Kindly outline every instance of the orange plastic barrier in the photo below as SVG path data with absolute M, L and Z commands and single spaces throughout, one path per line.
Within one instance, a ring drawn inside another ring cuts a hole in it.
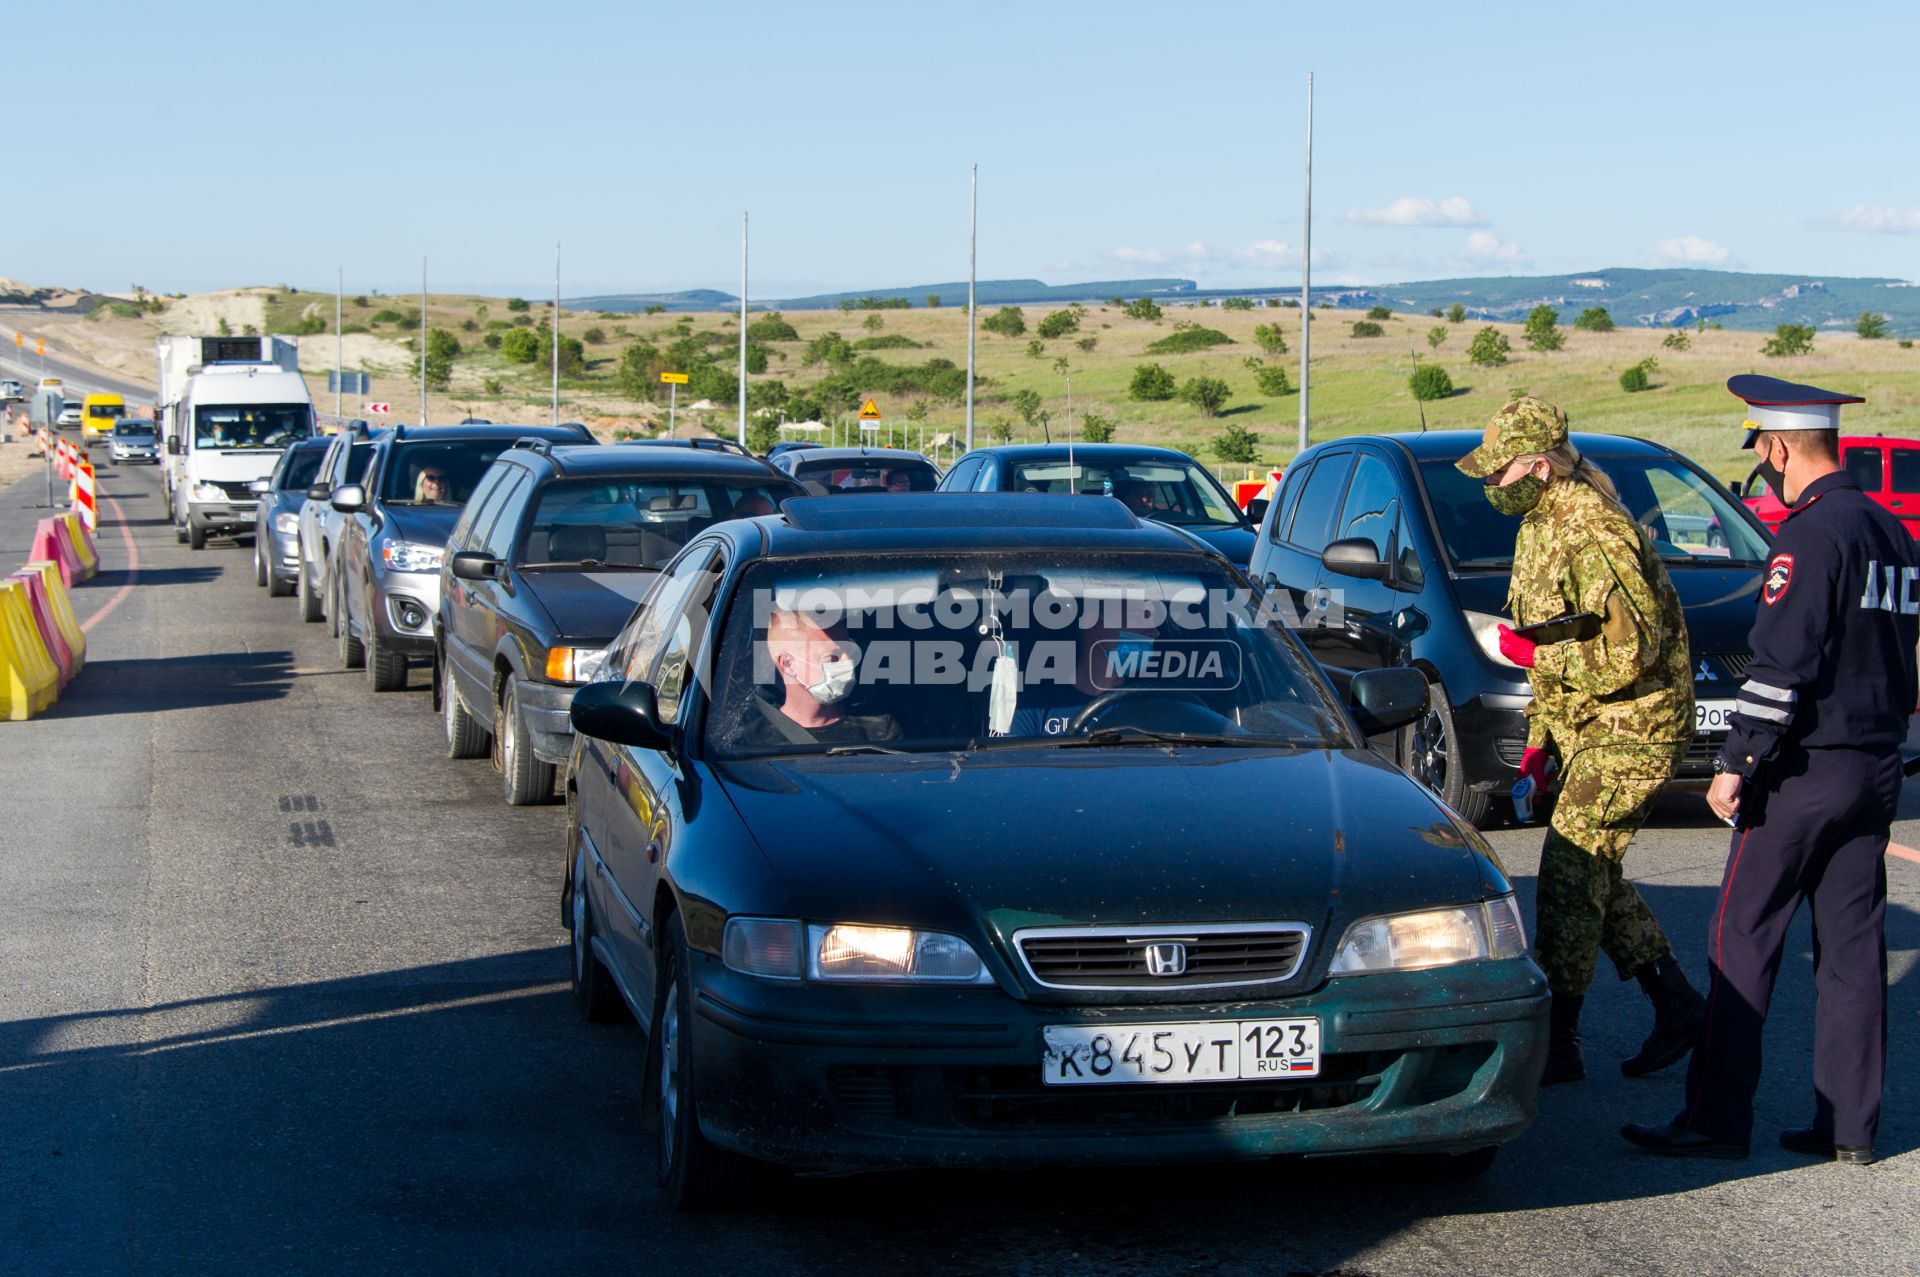
M 57 518 L 43 518 L 37 522 L 30 557 L 30 561 L 48 561 L 56 566 L 65 587 L 72 588 L 79 576 L 79 564 L 70 545 L 60 534 L 65 522 Z
M 57 668 L 61 689 L 70 683 L 77 669 L 72 652 L 68 647 L 61 629 L 53 614 L 50 601 L 47 596 L 45 580 L 42 574 L 23 570 L 14 574 L 9 580 L 20 583 L 27 593 L 30 611 L 45 649 Z
M 11 580 L 0 584 L 0 720 L 23 721 L 51 706 L 59 690 L 59 674 L 40 637 L 30 613 L 26 588 L 21 582 Z
M 70 597 L 63 583 L 58 564 L 51 561 L 38 560 L 27 563 L 16 576 L 38 575 L 41 579 L 52 617 L 72 658 L 73 670 L 76 675 L 84 667 L 87 648 L 87 639 L 73 610 Z

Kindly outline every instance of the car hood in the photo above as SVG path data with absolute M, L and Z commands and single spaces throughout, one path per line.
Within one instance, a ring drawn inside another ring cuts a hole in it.
M 1256 533 L 1249 528 L 1233 526 L 1187 527 L 1181 529 L 1194 535 L 1243 570 L 1248 566 L 1256 543 Z
M 283 449 L 235 449 L 231 450 L 197 449 L 191 455 L 191 475 L 194 482 L 211 481 L 229 483 L 247 482 L 268 477 L 277 465 Z
M 270 493 L 270 515 L 286 512 L 300 513 L 308 499 L 304 489 L 281 489 Z
M 657 574 L 649 571 L 587 572 L 543 570 L 517 573 L 516 578 L 546 612 L 555 626 L 556 636 L 577 640 L 576 646 L 599 647 L 610 642 L 631 617 L 642 596 L 652 585 Z
M 1509 889 L 1483 841 L 1398 770 L 1368 751 L 1035 749 L 900 756 L 811 756 L 718 764 L 715 772 L 779 882 L 779 896 L 752 905 L 807 919 L 906 923 L 982 936 L 1006 955 L 1014 930 L 1044 925 L 1299 921 L 1313 927 L 1314 943 L 1301 975 L 1324 971 L 1330 947 L 1353 918 L 1483 898 Z
M 385 520 L 385 530 L 387 534 L 418 545 L 444 547 L 462 511 L 460 506 L 389 506 L 381 507 Z
M 1731 568 L 1670 565 L 1669 575 L 1680 598 L 1689 633 L 1690 650 L 1698 654 L 1743 653 L 1749 650 L 1748 636 L 1754 621 L 1760 574 L 1757 568 Z M 1453 582 L 1456 598 L 1464 609 L 1503 616 L 1510 577 L 1503 572 L 1456 577 Z

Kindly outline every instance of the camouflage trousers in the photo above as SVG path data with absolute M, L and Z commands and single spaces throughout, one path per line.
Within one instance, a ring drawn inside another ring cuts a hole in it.
M 1669 941 L 1635 886 L 1624 877 L 1623 863 L 1628 847 L 1673 768 L 1675 751 L 1663 746 L 1624 745 L 1589 747 L 1573 754 L 1562 773 L 1560 794 L 1544 844 L 1537 883 L 1535 954 L 1555 994 L 1582 996 L 1591 982 L 1599 952 L 1605 950 L 1623 980 L 1672 951 Z

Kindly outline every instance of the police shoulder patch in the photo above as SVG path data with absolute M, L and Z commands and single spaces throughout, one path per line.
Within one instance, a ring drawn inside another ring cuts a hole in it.
M 1776 555 L 1769 561 L 1763 589 L 1763 600 L 1770 606 L 1776 604 L 1789 588 L 1793 574 L 1794 558 L 1792 554 L 1781 553 Z

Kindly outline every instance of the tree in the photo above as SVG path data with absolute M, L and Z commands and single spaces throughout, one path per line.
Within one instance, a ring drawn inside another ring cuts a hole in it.
M 1449 335 L 1449 329 L 1444 325 L 1438 325 L 1428 329 L 1427 340 L 1430 346 L 1436 349 L 1446 341 Z
M 1466 311 L 1464 305 L 1459 303 L 1455 303 L 1447 308 L 1446 315 L 1447 322 L 1451 324 L 1458 324 L 1463 323 L 1466 317 Z
M 1022 389 L 1013 396 L 1012 403 L 1013 408 L 1030 429 L 1036 428 L 1043 406 L 1043 400 L 1039 393 L 1031 389 Z
M 1129 385 L 1129 398 L 1138 401 L 1164 401 L 1174 399 L 1176 392 L 1176 381 L 1172 373 L 1157 364 L 1145 364 L 1136 366 Z
M 1789 357 L 1811 353 L 1816 330 L 1810 325 L 1787 324 L 1777 325 L 1774 337 L 1767 340 L 1761 348 L 1761 353 L 1768 357 Z
M 1471 363 L 1479 366 L 1492 367 L 1507 363 L 1511 350 L 1509 339 L 1492 326 L 1481 328 L 1468 347 L 1468 356 Z
M 1389 307 L 1382 305 L 1372 306 L 1367 312 L 1366 319 L 1376 321 L 1385 321 L 1392 319 L 1392 312 Z
M 1573 323 L 1573 327 L 1579 331 L 1602 332 L 1615 331 L 1616 325 L 1606 307 L 1591 307 L 1583 310 Z
M 1191 378 L 1181 386 L 1179 393 L 1180 399 L 1198 408 L 1202 416 L 1208 418 L 1217 417 L 1232 395 L 1231 389 L 1223 379 L 1208 377 Z
M 862 322 L 863 328 L 871 332 L 877 332 L 883 328 L 885 321 L 883 316 L 876 311 L 866 316 Z
M 761 375 L 767 371 L 769 359 L 767 346 L 759 343 L 749 342 L 746 351 L 746 370 L 751 375 Z
M 667 308 L 662 304 L 656 303 L 652 303 L 645 306 L 642 313 L 649 316 L 663 314 Z
M 746 333 L 750 341 L 770 342 L 799 340 L 799 334 L 792 324 L 777 311 L 769 311 L 750 318 Z
M 216 326 L 216 333 L 220 336 L 228 336 L 232 335 L 232 329 L 227 319 L 223 315 L 217 319 Z
M 1223 310 L 1240 311 L 1248 311 L 1254 309 L 1254 302 L 1248 297 L 1230 297 L 1222 300 L 1220 304 Z
M 1284 368 L 1262 364 L 1254 370 L 1256 386 L 1261 394 L 1271 397 L 1283 396 L 1292 392 L 1287 372 Z
M 1552 306 L 1543 303 L 1531 309 L 1525 323 L 1524 339 L 1529 348 L 1538 352 L 1556 351 L 1564 347 L 1564 335 L 1558 327 L 1558 315 Z
M 428 388 L 437 391 L 446 391 L 450 386 L 452 367 L 451 357 L 433 354 L 430 350 L 423 364 L 423 375 Z
M 430 359 L 437 357 L 450 361 L 461 353 L 460 341 L 449 331 L 433 327 L 427 334 L 427 353 Z
M 605 330 L 597 325 L 585 330 L 582 334 L 582 339 L 585 344 L 592 345 L 604 345 L 607 339 Z
M 1434 307 L 1427 312 L 1429 316 L 1437 319 L 1444 318 L 1444 312 L 1442 308 Z
M 1259 435 L 1237 422 L 1229 424 L 1211 443 L 1211 450 L 1218 460 L 1232 464 L 1251 464 L 1258 461 Z
M 1098 413 L 1089 412 L 1082 417 L 1080 433 L 1083 441 L 1091 443 L 1104 443 L 1111 442 L 1115 431 L 1115 424 L 1110 418 Z
M 1870 340 L 1887 338 L 1890 332 L 1887 316 L 1864 310 L 1856 321 L 1855 330 L 1859 337 Z
M 658 372 L 674 370 L 661 367 L 661 353 L 657 347 L 648 342 L 637 342 L 622 352 L 617 370 L 617 380 L 623 395 L 634 400 L 652 400 L 658 385 Z
M 928 401 L 923 398 L 916 398 L 909 403 L 904 414 L 908 420 L 917 424 L 924 421 L 930 412 Z
M 561 334 L 559 338 L 558 368 L 561 373 L 570 375 L 580 370 L 585 362 L 584 344 L 578 339 Z M 539 329 L 535 362 L 550 366 L 553 360 L 553 341 L 551 328 L 544 325 Z
M 1028 341 L 1026 348 L 1026 356 L 1037 359 L 1043 357 L 1045 350 L 1044 342 L 1036 338 Z
M 980 326 L 991 333 L 998 333 L 1003 337 L 1017 337 L 1027 331 L 1027 323 L 1026 316 L 1022 315 L 1018 306 L 1003 306 L 979 322 Z
M 506 309 L 510 312 L 525 312 L 529 310 L 529 303 L 524 298 L 512 297 L 506 301 Z
M 1098 345 L 1098 335 L 1088 335 L 1078 339 L 1075 344 L 1082 353 L 1091 354 Z
M 1127 318 L 1159 322 L 1163 314 L 1162 310 L 1152 299 L 1144 297 L 1125 303 L 1122 308 L 1123 313 Z
M 1356 338 L 1376 338 L 1384 335 L 1384 329 L 1381 324 L 1370 320 L 1361 320 L 1354 323 L 1350 334 Z
M 1080 321 L 1078 314 L 1071 310 L 1061 310 L 1050 313 L 1041 320 L 1036 329 L 1038 336 L 1044 339 L 1051 340 L 1066 336 L 1078 330 Z
M 531 329 L 515 328 L 503 334 L 500 348 L 501 356 L 511 363 L 532 364 L 540 356 L 541 340 Z
M 1004 417 L 999 417 L 994 420 L 988 429 L 989 437 L 997 443 L 1011 443 L 1013 436 L 1013 424 L 1011 419 Z
M 936 293 L 930 293 L 925 296 L 925 303 L 928 308 L 940 308 L 942 304 L 942 299 L 940 294 Z
M 1632 394 L 1651 389 L 1651 374 L 1657 367 L 1657 359 L 1650 356 L 1622 372 L 1619 378 L 1619 383 L 1624 391 Z
M 850 344 L 836 331 L 830 330 L 811 340 L 804 349 L 802 356 L 803 367 L 825 362 L 831 367 L 842 366 L 852 361 L 854 352 Z
M 1288 346 L 1280 324 L 1276 322 L 1256 325 L 1253 331 L 1254 340 L 1263 352 L 1269 355 L 1288 354 Z
M 1444 368 L 1432 363 L 1416 367 L 1408 385 L 1414 397 L 1421 401 L 1430 401 L 1444 398 L 1454 393 L 1454 386 Z
M 1691 339 L 1688 333 L 1681 329 L 1676 329 L 1669 332 L 1662 342 L 1663 347 L 1670 349 L 1682 351 L 1690 349 Z

